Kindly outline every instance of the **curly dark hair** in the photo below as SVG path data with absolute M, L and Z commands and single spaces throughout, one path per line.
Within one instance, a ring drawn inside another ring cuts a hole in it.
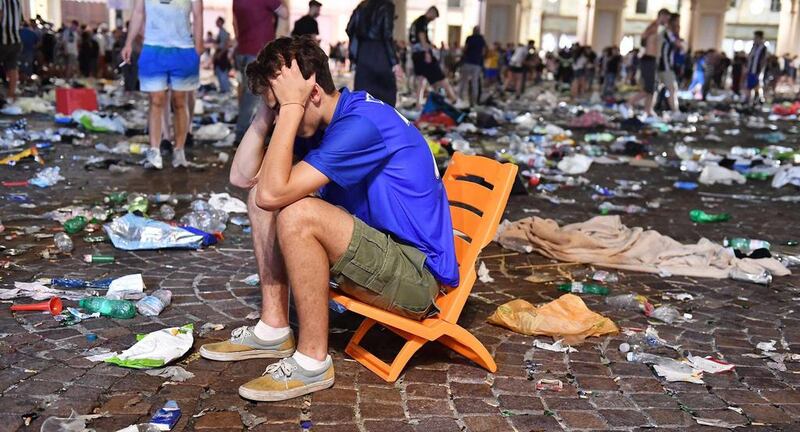
M 327 56 L 311 34 L 297 37 L 283 37 L 274 40 L 261 49 L 255 61 L 248 65 L 245 72 L 249 83 L 249 91 L 260 96 L 269 86 L 269 80 L 274 78 L 284 64 L 291 64 L 292 60 L 296 60 L 303 77 L 307 79 L 314 73 L 316 82 L 326 94 L 332 94 L 336 89 L 331 75 Z

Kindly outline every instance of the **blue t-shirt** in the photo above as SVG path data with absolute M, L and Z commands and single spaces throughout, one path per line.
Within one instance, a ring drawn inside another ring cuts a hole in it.
M 310 139 L 295 141 L 295 152 L 332 181 L 320 190 L 320 197 L 330 203 L 344 208 L 370 226 L 392 236 L 396 241 L 414 246 L 426 255 L 425 266 L 439 282 L 452 287 L 458 286 L 459 280 L 458 266 L 455 254 L 452 224 L 447 196 L 432 154 L 422 134 L 392 107 L 361 91 L 353 92 L 343 89 L 331 122 L 323 132 Z

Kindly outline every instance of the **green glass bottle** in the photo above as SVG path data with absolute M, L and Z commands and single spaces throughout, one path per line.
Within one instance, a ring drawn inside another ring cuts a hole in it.
M 76 216 L 64 222 L 64 230 L 69 234 L 75 234 L 83 230 L 83 229 L 88 223 L 87 219 L 83 216 Z
M 103 199 L 106 203 L 110 203 L 115 205 L 119 205 L 125 202 L 127 198 L 127 192 L 113 192 Z
M 571 282 L 571 283 L 559 285 L 558 288 L 559 291 L 570 293 L 589 294 L 604 295 L 608 295 L 610 291 L 608 288 L 600 285 L 587 283 L 575 282 Z
M 748 179 L 764 181 L 768 180 L 771 176 L 769 173 L 763 172 L 749 172 L 744 175 Z
M 100 312 L 101 316 L 120 319 L 129 319 L 135 317 L 136 313 L 136 309 L 134 303 L 126 300 L 117 300 L 100 297 L 89 297 L 79 300 L 79 307 L 90 313 Z
M 748 252 L 753 251 L 757 249 L 765 249 L 769 250 L 771 248 L 771 244 L 769 242 L 762 240 L 743 238 L 735 238 L 727 239 L 727 238 L 723 240 L 723 246 L 727 247 L 731 247 L 738 250 Z
M 726 213 L 714 214 L 710 214 L 698 209 L 690 210 L 690 218 L 693 222 L 698 223 L 704 223 L 725 222 L 731 219 L 730 214 Z

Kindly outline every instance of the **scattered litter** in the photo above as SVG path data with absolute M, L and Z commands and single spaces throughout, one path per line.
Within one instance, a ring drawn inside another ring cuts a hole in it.
M 186 371 L 182 366 L 168 366 L 160 369 L 154 369 L 146 370 L 145 373 L 152 376 L 159 376 L 175 382 L 182 382 L 192 378 L 196 375 L 192 372 Z
M 480 264 L 477 274 L 479 279 L 482 283 L 493 283 L 495 280 L 490 276 L 489 271 L 485 264 L 485 262 L 481 261 Z
M 561 352 L 568 353 L 577 352 L 578 350 L 572 347 L 562 345 L 562 340 L 558 340 L 553 343 L 547 343 L 542 341 L 538 340 L 534 340 L 533 345 L 538 348 L 554 352 Z
M 203 324 L 197 334 L 199 338 L 202 337 L 211 332 L 218 331 L 224 329 L 226 325 L 207 322 Z
M 192 347 L 193 339 L 193 327 L 191 323 L 180 327 L 173 327 L 152 332 L 139 339 L 138 342 L 117 356 L 110 358 L 104 361 L 120 366 L 141 369 L 156 368 L 161 367 L 182 356 Z
M 535 388 L 539 391 L 550 391 L 559 392 L 563 390 L 563 383 L 561 380 L 553 379 L 540 379 L 536 384 Z

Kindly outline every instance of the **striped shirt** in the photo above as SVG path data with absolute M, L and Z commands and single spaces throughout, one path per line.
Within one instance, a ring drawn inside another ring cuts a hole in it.
M 2 22 L 0 22 L 0 44 L 5 45 L 17 44 L 21 43 L 19 32 L 21 21 L 21 9 L 19 0 L 0 0 L 0 9 L 2 9 Z
M 762 72 L 767 51 L 766 45 L 762 43 L 763 44 L 756 45 L 754 44 L 749 54 L 748 59 L 748 63 L 747 67 L 750 74 L 757 75 Z
M 659 58 L 659 71 L 673 70 L 674 66 L 674 58 L 676 45 L 675 43 L 674 36 L 667 30 L 665 30 L 662 35 L 662 39 L 661 50 Z

